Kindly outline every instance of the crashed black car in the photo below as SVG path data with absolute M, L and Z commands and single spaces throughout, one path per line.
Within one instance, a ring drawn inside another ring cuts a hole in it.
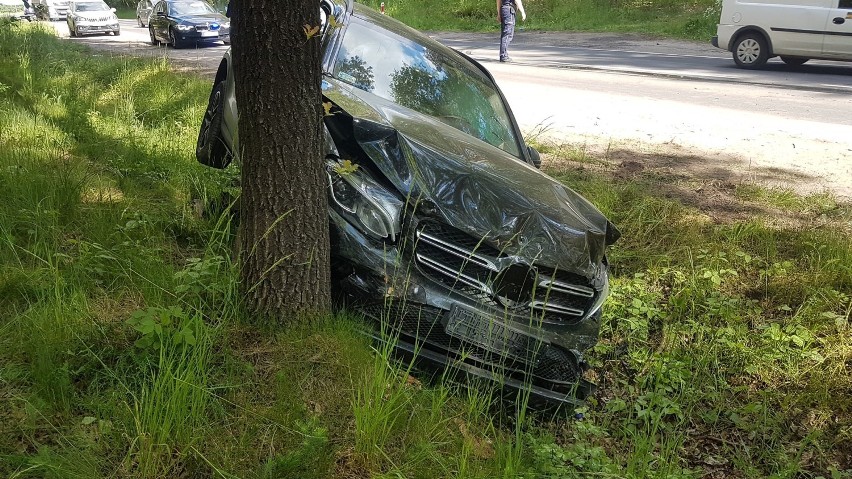
M 592 388 L 581 376 L 586 366 L 582 353 L 597 342 L 601 307 L 608 293 L 607 247 L 619 238 L 619 231 L 587 200 L 537 169 L 538 153 L 526 145 L 506 101 L 490 74 L 480 64 L 379 13 L 350 1 L 343 5 L 322 1 L 322 18 L 334 16 L 339 27 L 323 29 L 323 96 L 338 112 L 325 118 L 333 283 L 334 293 L 342 303 L 398 334 L 397 350 L 415 355 L 419 360 L 456 368 L 470 375 L 495 380 L 513 390 L 529 387 L 534 397 L 558 404 L 577 404 Z M 228 165 L 236 153 L 237 121 L 234 80 L 230 50 L 220 64 L 198 139 L 197 156 L 201 163 L 220 168 Z M 359 165 L 358 170 L 342 173 L 338 163 L 344 155 Z

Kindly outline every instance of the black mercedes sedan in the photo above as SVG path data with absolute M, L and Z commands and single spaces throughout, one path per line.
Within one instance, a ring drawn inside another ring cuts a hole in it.
M 230 23 L 228 18 L 218 12 L 207 2 L 200 0 L 162 0 L 155 4 L 151 13 L 148 26 L 151 44 L 156 45 L 164 43 L 175 48 L 194 45 L 203 42 L 214 42 L 221 41 L 226 45 L 230 44 Z
M 333 113 L 324 117 L 325 151 L 323 162 L 328 183 L 333 292 L 339 306 L 363 315 L 375 328 L 368 332 L 380 341 L 389 341 L 402 356 L 415 356 L 419 364 L 451 368 L 455 373 L 494 381 L 508 391 L 527 390 L 536 401 L 574 407 L 594 389 L 582 376 L 587 366 L 583 354 L 597 342 L 602 308 L 610 289 L 606 249 L 621 236 L 615 226 L 584 197 L 538 170 L 539 154 L 527 144 L 507 102 L 490 73 L 481 64 L 380 13 L 349 0 L 320 0 L 323 56 L 321 90 Z M 237 88 L 230 49 L 220 64 L 199 133 L 196 155 L 201 164 L 221 169 L 239 160 L 238 115 L 235 93 Z

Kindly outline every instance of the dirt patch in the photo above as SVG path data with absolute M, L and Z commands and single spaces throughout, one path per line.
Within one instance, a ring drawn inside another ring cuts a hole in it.
M 639 181 L 649 186 L 657 195 L 676 200 L 682 204 L 696 208 L 715 223 L 741 222 L 760 217 L 788 226 L 813 227 L 830 220 L 821 212 L 805 211 L 797 212 L 779 208 L 763 202 L 753 201 L 743 198 L 741 187 L 748 186 L 793 192 L 799 195 L 826 193 L 820 178 L 779 168 L 754 167 L 735 157 L 715 155 L 711 157 L 698 155 L 675 145 L 655 147 L 655 151 L 645 151 L 623 148 L 590 148 L 587 143 L 579 147 L 564 144 L 550 153 L 542 154 L 543 169 L 551 171 L 568 170 L 585 170 L 608 176 L 618 181 Z M 838 207 L 852 207 L 841 199 Z

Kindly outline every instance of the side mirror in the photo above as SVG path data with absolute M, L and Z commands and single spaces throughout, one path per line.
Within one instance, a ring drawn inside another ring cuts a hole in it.
M 534 148 L 530 146 L 527 146 L 528 151 L 531 163 L 537 168 L 541 169 L 541 160 L 539 152 Z

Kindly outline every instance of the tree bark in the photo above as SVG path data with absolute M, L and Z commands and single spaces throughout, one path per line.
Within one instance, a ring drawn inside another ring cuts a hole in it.
M 320 47 L 319 36 L 308 39 L 303 26 L 319 26 L 319 6 L 317 0 L 231 0 L 233 65 L 236 82 L 236 97 L 239 114 L 239 140 L 242 179 L 240 237 L 242 252 L 241 278 L 245 303 L 249 313 L 275 318 L 283 323 L 305 314 L 326 313 L 330 307 L 330 274 L 327 190 L 322 154 L 322 119 Z

